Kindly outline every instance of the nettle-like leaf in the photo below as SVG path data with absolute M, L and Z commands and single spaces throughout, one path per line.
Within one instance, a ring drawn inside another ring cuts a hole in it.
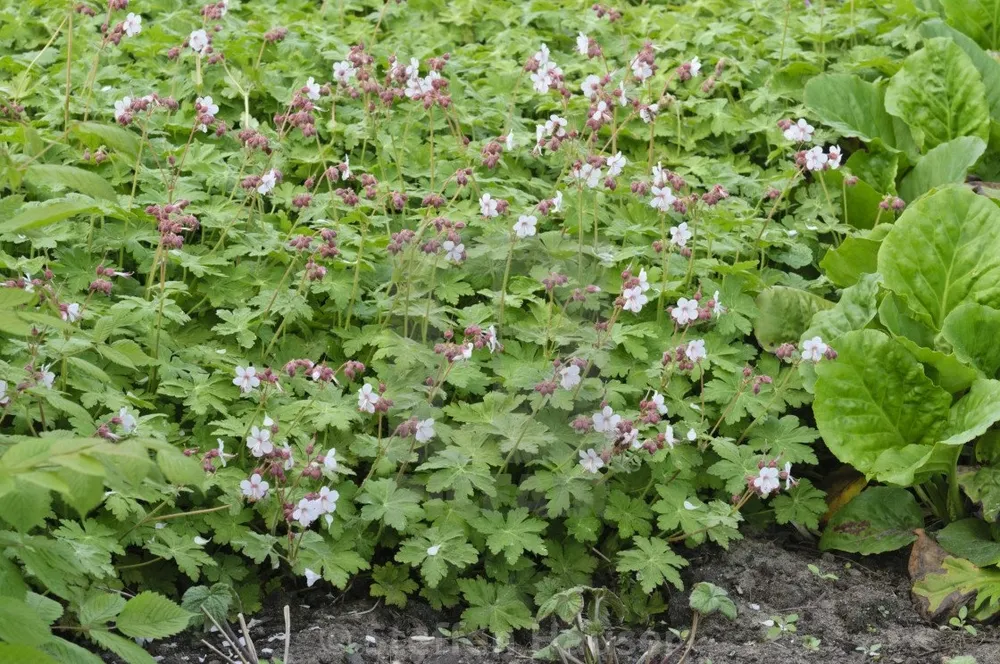
M 923 515 L 920 507 L 910 492 L 902 488 L 877 486 L 868 488 L 835 513 L 828 523 L 820 541 L 821 549 L 835 549 L 868 555 L 902 548 L 916 540 L 913 530 L 923 525 Z
M 384 478 L 376 480 L 369 481 L 365 489 L 358 497 L 358 501 L 364 505 L 361 511 L 361 518 L 367 521 L 380 521 L 401 532 L 405 532 L 410 524 L 423 516 L 423 510 L 420 505 L 420 495 L 414 491 L 405 488 L 401 488 L 391 479 Z
M 683 584 L 678 570 L 688 564 L 686 560 L 673 552 L 666 541 L 659 538 L 646 538 L 637 536 L 632 539 L 635 548 L 626 550 L 619 553 L 616 569 L 620 572 L 634 572 L 636 577 L 645 593 L 651 593 L 658 587 L 668 582 L 679 590 L 683 590 Z
M 902 297 L 920 320 L 939 330 L 948 314 L 962 303 L 971 302 L 992 306 L 1000 303 L 1000 210 L 988 200 L 964 188 L 949 187 L 920 200 L 905 211 L 883 242 L 879 252 L 878 268 L 884 279 L 885 286 Z
M 708 582 L 698 582 L 692 589 L 689 599 L 690 608 L 704 615 L 719 613 L 731 620 L 735 620 L 737 616 L 737 608 L 726 590 Z
M 139 594 L 127 601 L 115 620 L 115 627 L 125 635 L 135 638 L 159 639 L 174 635 L 186 628 L 193 614 L 159 594 L 147 591 Z
M 456 527 L 431 527 L 420 535 L 404 540 L 394 560 L 414 566 L 419 565 L 422 576 L 429 587 L 434 588 L 448 575 L 449 569 L 462 570 L 475 563 L 479 557 L 477 550 L 470 544 L 461 529 Z
M 927 378 L 921 365 L 899 342 L 876 330 L 860 330 L 842 336 L 838 344 L 838 358 L 831 362 L 820 362 L 816 368 L 817 378 L 813 408 L 819 430 L 828 447 L 838 458 L 870 476 L 892 479 L 900 469 L 891 467 L 887 459 L 899 460 L 891 453 L 901 453 L 914 462 L 931 453 L 933 446 L 947 421 L 951 396 Z
M 375 566 L 372 573 L 373 583 L 369 594 L 374 597 L 383 597 L 387 605 L 404 608 L 408 600 L 408 596 L 418 588 L 417 584 L 410 577 L 408 568 L 388 563 L 388 564 Z
M 535 624 L 530 611 L 514 586 L 491 583 L 481 577 L 473 579 L 460 579 L 458 583 L 462 593 L 469 607 L 463 611 L 461 618 L 464 625 L 469 629 L 487 629 L 496 636 L 501 645 L 505 644 L 514 630 L 534 628 Z
M 811 529 L 819 528 L 819 519 L 828 509 L 824 492 L 814 487 L 808 479 L 800 479 L 798 484 L 786 492 L 780 494 L 772 500 L 771 505 L 775 512 L 775 519 L 780 524 L 795 523 Z
M 887 111 L 907 123 L 918 146 L 925 151 L 962 136 L 972 136 L 987 140 L 989 132 L 989 112 L 984 84 L 972 62 L 962 49 L 949 38 L 931 38 L 924 48 L 908 57 L 901 68 L 892 78 L 886 93 L 885 104 Z
M 526 552 L 545 555 L 547 551 L 544 540 L 538 535 L 547 528 L 546 522 L 530 516 L 526 508 L 515 508 L 504 514 L 497 511 L 486 511 L 472 523 L 478 531 L 487 537 L 486 543 L 492 553 L 496 554 L 503 553 L 508 563 L 513 564 Z

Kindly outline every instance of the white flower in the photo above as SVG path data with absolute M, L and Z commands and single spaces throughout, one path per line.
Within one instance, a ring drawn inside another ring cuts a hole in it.
M 118 418 L 119 418 L 122 429 L 125 434 L 131 434 L 137 430 L 137 419 L 130 413 L 126 407 L 122 407 L 119 412 Z
M 309 99 L 314 101 L 320 99 L 320 85 L 316 83 L 314 77 L 308 77 L 305 87 L 306 89 L 306 94 Z
M 319 497 L 316 501 L 321 512 L 325 514 L 330 514 L 336 512 L 337 503 L 339 496 L 339 492 L 324 486 L 319 492 Z
M 662 167 L 662 163 L 658 162 L 656 166 L 653 167 L 651 172 L 652 178 L 652 185 L 655 187 L 661 187 L 666 186 L 669 181 L 669 170 Z
M 410 64 L 406 66 L 404 72 L 407 79 L 415 78 L 419 76 L 419 60 L 416 58 L 410 58 Z
M 828 347 L 818 335 L 801 343 L 801 351 L 802 361 L 820 362 L 824 355 L 828 351 Z
M 274 425 L 274 420 L 266 413 L 265 413 L 262 426 L 270 428 Z
M 41 370 L 41 375 L 40 379 L 43 386 L 48 389 L 52 389 L 54 384 L 55 375 L 50 369 L 50 365 L 44 365 Z
M 205 55 L 210 43 L 208 33 L 203 29 L 199 29 L 192 32 L 189 37 L 189 45 L 192 50 L 200 55 Z
M 689 511 L 693 511 L 698 509 L 698 506 L 694 505 L 694 504 L 687 500 L 686 499 L 683 503 L 684 508 Z
M 307 587 L 312 587 L 316 581 L 321 579 L 323 577 L 321 575 L 316 573 L 307 567 L 304 571 L 304 574 L 306 579 Z
M 752 486 L 759 492 L 762 497 L 766 497 L 772 492 L 779 490 L 780 486 L 779 471 L 775 468 L 768 466 L 760 468 L 758 476 L 754 477 L 752 481 Z
M 509 151 L 513 150 L 515 146 L 513 131 L 509 131 L 504 138 L 505 150 Z
M 794 487 L 797 483 L 797 480 L 792 476 L 791 469 L 792 464 L 790 462 L 786 462 L 784 466 L 783 474 L 785 477 L 785 489 L 789 491 L 793 485 Z
M 566 137 L 566 128 L 568 125 L 568 120 L 555 114 L 551 114 L 549 120 L 547 120 L 544 126 L 544 131 L 546 135 L 561 138 Z
M 638 429 L 632 428 L 623 435 L 621 444 L 630 446 L 633 449 L 638 449 L 642 447 L 642 444 L 639 440 L 639 433 Z
M 204 546 L 211 542 L 211 538 L 207 539 L 199 536 L 194 536 L 193 540 L 196 544 L 200 546 Z
M 261 182 L 257 189 L 258 193 L 265 195 L 269 194 L 275 187 L 277 180 L 277 174 L 275 169 L 271 169 L 261 177 Z
M 358 410 L 372 414 L 375 412 L 375 407 L 380 398 L 371 385 L 366 383 L 358 392 Z
M 577 386 L 581 382 L 580 367 L 574 364 L 573 364 L 560 368 L 560 384 L 563 389 L 570 390 Z
M 593 112 L 590 116 L 590 119 L 595 122 L 607 122 L 611 120 L 611 116 L 608 105 L 606 101 L 601 100 L 597 103 Z
M 631 288 L 627 288 L 622 291 L 622 295 L 625 301 L 622 309 L 635 313 L 639 313 L 644 305 L 648 302 L 648 297 L 642 291 L 641 286 L 636 286 Z
M 487 340 L 487 346 L 491 354 L 494 353 L 499 346 L 498 338 L 496 332 L 495 326 L 490 325 L 487 330 L 486 334 Z
M 668 424 L 665 431 L 665 441 L 668 446 L 672 449 L 676 446 L 677 440 L 674 435 L 673 427 Z
M 810 141 L 814 131 L 814 127 L 808 124 L 806 120 L 801 118 L 782 133 L 787 140 L 799 143 Z
M 426 552 L 427 556 L 435 556 L 440 552 L 441 545 L 433 545 L 428 547 Z
M 518 238 L 524 238 L 536 235 L 536 230 L 537 218 L 532 215 L 521 215 L 518 220 L 513 226 L 513 228 Z
M 535 91 L 542 94 L 547 93 L 550 87 L 554 83 L 553 76 L 554 73 L 562 73 L 554 63 L 547 62 L 540 65 L 538 69 L 530 75 L 533 85 Z
M 245 368 L 239 366 L 235 366 L 235 377 L 232 382 L 234 385 L 238 386 L 243 394 L 247 394 L 260 385 L 260 380 L 256 375 L 256 370 L 252 365 Z
M 441 244 L 446 253 L 446 259 L 456 263 L 462 262 L 465 248 L 463 243 L 456 243 L 450 240 L 446 240 Z
M 671 188 L 668 186 L 659 187 L 654 185 L 651 189 L 653 195 L 650 202 L 650 206 L 663 212 L 668 211 L 677 198 L 673 195 Z
M 621 151 L 618 151 L 616 155 L 607 158 L 606 164 L 608 168 L 608 175 L 611 177 L 616 177 L 620 174 L 627 163 L 627 161 L 623 156 Z
M 260 474 L 254 473 L 246 480 L 240 481 L 240 487 L 244 496 L 253 501 L 261 500 L 265 497 L 269 488 L 269 483 L 263 480 Z
M 545 43 L 542 43 L 538 52 L 533 56 L 541 66 L 549 62 L 550 53 L 549 49 Z
M 702 339 L 697 339 L 689 342 L 685 348 L 685 355 L 690 362 L 698 362 L 708 357 L 705 348 L 705 341 Z
M 217 438 L 217 448 L 218 456 L 220 460 L 223 467 L 227 466 L 227 456 L 232 456 L 225 453 L 225 446 L 224 442 L 221 438 Z
M 414 436 L 417 442 L 425 443 L 431 440 L 435 435 L 434 426 L 435 422 L 433 418 L 418 421 Z
M 132 37 L 140 33 L 142 29 L 142 17 L 130 12 L 127 16 L 123 23 L 125 33 L 128 37 Z
M 592 418 L 594 432 L 613 433 L 617 427 L 621 420 L 621 416 L 614 413 L 613 409 L 609 406 L 605 406 L 601 411 L 594 414 Z
M 823 170 L 828 161 L 828 158 L 821 146 L 815 146 L 805 153 L 805 162 L 807 170 L 812 171 Z
M 648 124 L 655 120 L 659 110 L 659 105 L 654 103 L 640 108 L 639 115 L 643 122 Z
M 479 200 L 480 208 L 482 216 L 486 218 L 491 218 L 499 216 L 498 207 L 498 201 L 492 197 L 489 193 L 484 193 Z
M 133 100 L 127 96 L 120 100 L 114 102 L 114 113 L 116 121 L 120 120 L 124 114 L 130 111 L 130 106 Z
M 600 85 L 601 77 L 592 74 L 587 76 L 581 84 L 581 89 L 585 97 L 592 100 L 597 95 Z
M 320 504 L 318 500 L 311 500 L 303 497 L 297 504 L 291 517 L 295 520 L 302 526 L 307 527 L 321 515 Z
M 287 441 L 283 445 L 283 450 L 286 454 L 286 458 L 284 461 L 283 467 L 285 471 L 291 470 L 294 466 L 294 462 L 293 451 Z
M 350 168 L 349 155 L 345 154 L 342 166 L 344 167 L 341 173 L 341 180 L 346 181 L 352 177 L 352 172 Z
M 629 101 L 626 94 L 625 88 L 624 81 L 621 81 L 619 85 L 619 102 L 622 107 L 628 106 Z
M 336 448 L 331 448 L 324 456 L 324 467 L 328 470 L 335 473 L 338 467 L 338 463 L 336 459 Z
M 580 461 L 580 465 L 588 472 L 595 474 L 605 465 L 603 460 L 592 447 L 585 452 L 581 450 L 579 451 Z
M 687 222 L 683 222 L 678 225 L 670 228 L 671 239 L 670 241 L 674 246 L 685 247 L 688 241 L 693 237 L 693 233 L 689 230 Z
M 690 66 L 690 71 L 692 76 L 698 76 L 701 70 L 702 66 L 699 57 L 693 57 L 689 64 Z
M 665 403 L 664 395 L 659 394 L 659 392 L 654 392 L 653 397 L 649 400 L 655 405 L 657 412 L 661 415 L 665 415 L 668 413 L 668 409 Z
M 81 305 L 78 303 L 72 303 L 66 306 L 66 310 L 61 312 L 61 319 L 70 323 L 74 323 L 80 319 L 82 314 L 81 311 Z
M 561 212 L 562 210 L 563 195 L 561 191 L 557 191 L 555 195 L 552 200 L 553 202 L 553 208 L 554 212 Z
M 634 76 L 638 81 L 643 82 L 654 74 L 651 66 L 647 63 L 637 59 L 632 62 L 631 69 Z
M 644 268 L 641 268 L 638 276 L 639 286 L 641 288 L 642 292 L 646 292 L 650 289 L 650 285 L 648 281 L 647 274 Z
M 340 83 L 346 85 L 356 75 L 356 70 L 349 61 L 341 61 L 335 63 L 333 66 L 333 77 Z
M 839 145 L 834 145 L 829 148 L 828 155 L 827 167 L 833 170 L 839 169 L 842 159 L 842 153 Z
M 589 51 L 589 39 L 587 35 L 581 32 L 578 35 L 576 39 L 576 47 L 578 52 L 582 55 L 587 55 Z
M 671 313 L 672 318 L 676 320 L 679 325 L 685 325 L 698 319 L 698 302 L 693 299 L 688 299 L 681 296 L 677 302 Z
M 268 429 L 263 429 L 253 426 L 249 435 L 246 440 L 247 446 L 253 456 L 258 458 L 271 453 L 275 449 L 271 440 L 271 431 Z
M 697 435 L 696 431 L 692 428 L 687 432 L 686 436 L 688 441 L 693 442 L 697 439 Z
M 600 167 L 595 167 L 589 163 L 584 163 L 578 168 L 573 169 L 572 174 L 577 180 L 585 183 L 588 188 L 595 188 L 599 185 L 602 175 Z
M 463 359 L 467 360 L 472 357 L 472 353 L 474 349 L 474 344 L 468 342 L 463 348 L 462 354 L 458 359 Z
M 10 402 L 10 397 L 7 393 L 8 388 L 8 384 L 5 380 L 0 380 L 0 406 L 7 406 Z
M 713 315 L 718 316 L 726 312 L 726 308 L 722 305 L 720 297 L 720 293 L 717 289 L 713 294 L 712 303 L 713 301 L 712 311 Z

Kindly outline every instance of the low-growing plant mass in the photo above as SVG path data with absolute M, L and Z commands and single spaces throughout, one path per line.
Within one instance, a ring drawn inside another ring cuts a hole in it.
M 353 587 L 400 608 L 413 598 L 454 613 L 465 633 L 486 630 L 499 644 L 553 616 L 570 625 L 543 654 L 554 658 L 588 641 L 581 617 L 610 609 L 623 621 L 644 622 L 684 587 L 685 550 L 700 545 L 737 546 L 743 521 L 793 528 L 824 547 L 870 554 L 908 546 L 923 526 L 949 554 L 914 587 L 934 613 L 959 590 L 968 600 L 958 625 L 1000 612 L 1000 380 L 1000 190 L 990 184 L 1000 178 L 1000 2 L 773 0 L 626 3 L 331 0 L 49 2 L 0 2 L 0 408 L 0 661 L 97 663 L 105 650 L 132 664 L 153 662 L 141 643 L 259 610 L 265 594 L 281 586 Z M 701 582 L 689 598 L 694 617 L 685 657 L 702 616 L 737 613 L 725 589 Z M 773 617 L 767 639 L 795 632 L 795 614 Z M 847 489 L 829 479 L 844 463 L 858 473 Z

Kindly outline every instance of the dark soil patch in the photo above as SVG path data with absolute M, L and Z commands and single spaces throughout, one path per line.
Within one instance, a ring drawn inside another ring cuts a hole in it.
M 734 544 L 730 552 L 698 550 L 684 578 L 687 587 L 698 581 L 708 581 L 727 589 L 740 611 L 735 623 L 716 616 L 704 620 L 698 630 L 696 644 L 686 661 L 690 664 L 859 664 L 870 662 L 901 664 L 936 664 L 958 655 L 974 656 L 979 664 L 1000 664 L 1000 629 L 979 625 L 976 637 L 955 629 L 942 630 L 921 620 L 911 604 L 905 553 L 863 558 L 834 556 L 774 538 L 759 536 Z M 310 591 L 296 596 L 272 597 L 250 632 L 263 656 L 281 656 L 284 646 L 284 623 L 281 608 L 286 602 L 291 605 L 292 627 L 289 664 L 463 664 L 525 661 L 555 635 L 555 627 L 546 624 L 538 635 L 526 636 L 501 653 L 493 653 L 493 644 L 485 635 L 454 640 L 445 636 L 454 625 L 425 605 L 412 603 L 404 610 L 378 605 L 372 600 L 354 600 Z M 686 629 L 692 620 L 685 595 L 677 594 L 667 614 L 645 631 L 622 629 L 614 635 L 620 663 L 633 664 L 654 645 L 659 643 L 658 663 L 666 652 L 673 652 L 668 664 L 677 664 L 679 642 L 666 628 Z M 222 660 L 192 636 L 155 646 L 154 652 L 166 664 L 186 662 L 212 664 Z M 797 631 L 766 642 L 765 620 L 797 613 Z M 823 579 L 807 567 L 815 564 L 823 574 L 836 574 L 837 579 Z M 817 651 L 806 648 L 806 635 L 820 640 Z M 221 638 L 214 633 L 207 638 L 225 653 Z M 878 646 L 877 657 L 857 649 Z

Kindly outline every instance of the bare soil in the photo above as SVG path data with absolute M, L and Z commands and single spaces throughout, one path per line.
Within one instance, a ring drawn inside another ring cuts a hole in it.
M 783 540 L 784 536 L 757 535 L 734 545 L 730 551 L 698 549 L 686 571 L 686 587 L 705 580 L 725 588 L 738 606 L 739 616 L 735 623 L 714 615 L 702 621 L 686 664 L 859 664 L 870 662 L 901 664 L 938 664 L 960 655 L 973 656 L 979 664 L 1000 664 L 1000 629 L 979 625 L 975 636 L 954 628 L 943 629 L 923 622 L 911 604 L 905 552 L 868 557 L 834 556 Z M 556 634 L 556 626 L 545 624 L 538 634 L 523 634 L 504 652 L 494 652 L 493 643 L 483 634 L 460 639 L 447 637 L 457 616 L 445 616 L 415 601 L 400 610 L 368 600 L 332 595 L 319 590 L 270 598 L 266 609 L 255 618 L 251 632 L 259 652 L 266 657 L 284 654 L 284 623 L 281 607 L 289 603 L 292 617 L 289 664 L 469 664 L 526 661 Z M 685 593 L 672 596 L 669 611 L 642 631 L 625 627 L 615 632 L 616 651 L 621 664 L 634 664 L 655 644 L 659 653 L 653 662 L 677 664 L 683 649 L 667 628 L 687 629 L 692 619 Z M 203 635 L 187 635 L 152 648 L 163 663 L 221 664 L 222 660 L 197 640 Z M 766 640 L 765 620 L 797 614 L 796 633 L 786 632 L 773 641 Z M 223 652 L 227 651 L 218 634 L 206 637 Z M 819 640 L 818 650 L 806 648 L 807 635 Z M 835 574 L 837 579 L 823 578 L 807 567 L 815 564 L 822 575 Z

